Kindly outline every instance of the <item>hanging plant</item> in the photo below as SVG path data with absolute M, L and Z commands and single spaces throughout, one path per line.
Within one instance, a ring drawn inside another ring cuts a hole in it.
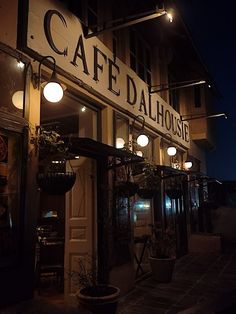
M 39 171 L 36 178 L 39 186 L 42 190 L 48 194 L 63 194 L 67 192 L 72 188 L 74 184 L 76 179 L 76 175 L 71 166 L 71 171 L 66 171 L 66 162 L 68 161 L 73 157 L 68 153 L 69 148 L 61 138 L 60 134 L 52 130 L 49 131 L 45 130 L 41 126 L 37 130 L 37 136 L 30 141 L 36 146 L 36 151 L 39 150 Z
M 149 163 L 145 163 L 142 169 L 142 173 L 138 173 L 140 174 L 135 177 L 139 186 L 137 193 L 141 198 L 145 199 L 149 199 L 153 197 L 160 189 L 160 181 L 161 183 L 160 177 L 156 168 L 156 166 Z
M 166 192 L 167 196 L 171 199 L 178 199 L 183 195 L 183 191 L 181 182 L 180 177 L 174 177 L 168 180 L 166 188 Z
M 138 188 L 138 184 L 133 181 L 133 179 L 130 168 L 127 167 L 129 166 L 125 166 L 119 169 L 121 170 L 117 174 L 115 185 L 115 191 L 118 196 L 125 197 L 130 197 L 134 196 L 137 192 Z

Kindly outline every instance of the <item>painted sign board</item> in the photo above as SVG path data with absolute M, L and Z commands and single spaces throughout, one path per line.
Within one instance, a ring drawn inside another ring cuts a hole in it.
M 77 79 L 80 85 L 89 87 L 90 91 L 94 91 L 106 98 L 108 103 L 115 104 L 122 109 L 131 113 L 136 116 L 141 115 L 145 117 L 145 123 L 160 133 L 164 134 L 169 133 L 175 141 L 187 148 L 189 147 L 189 127 L 188 122 L 181 121 L 180 115 L 156 93 L 150 94 L 148 89 L 148 85 L 138 77 L 136 73 L 119 59 L 114 57 L 113 53 L 96 37 L 85 39 L 82 27 L 79 19 L 66 9 L 62 2 L 50 0 L 29 0 L 29 5 L 27 31 L 26 47 L 40 55 L 45 56 L 49 55 L 55 58 L 57 66 L 65 71 Z

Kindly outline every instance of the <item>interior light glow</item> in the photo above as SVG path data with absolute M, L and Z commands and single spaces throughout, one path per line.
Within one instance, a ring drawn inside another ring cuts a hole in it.
M 125 143 L 124 139 L 122 138 L 117 138 L 116 141 L 116 148 L 119 148 L 120 149 L 124 147 Z
M 21 69 L 23 69 L 25 65 L 22 61 L 17 61 L 17 67 Z
M 81 109 L 82 112 L 85 112 L 86 111 L 86 107 L 84 105 Z
M 137 144 L 141 146 L 142 147 L 144 147 L 148 145 L 149 141 L 148 137 L 144 134 L 142 134 L 138 136 L 137 140 Z
M 136 151 L 136 155 L 140 157 L 144 156 L 143 155 L 143 152 L 141 151 Z
M 15 107 L 21 110 L 23 110 L 24 93 L 23 91 L 22 91 L 17 91 L 13 94 L 12 98 L 12 102 Z

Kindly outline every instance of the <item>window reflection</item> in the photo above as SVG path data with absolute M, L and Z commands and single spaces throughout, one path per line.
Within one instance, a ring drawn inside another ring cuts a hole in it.
M 71 95 L 65 95 L 61 101 L 57 104 L 53 104 L 48 102 L 43 98 L 41 104 L 41 124 L 45 126 L 56 130 L 61 135 L 69 135 L 81 137 L 87 137 L 92 139 L 97 140 L 97 118 L 98 114 L 96 110 L 93 109 L 79 99 L 76 98 Z
M 19 252 L 19 242 L 20 204 L 20 193 L 21 161 L 21 138 L 19 134 L 0 131 L 0 267 L 10 264 L 12 260 L 15 260 Z
M 1 84 L 0 89 L 1 95 L 0 110 L 9 113 L 14 114 L 19 116 L 23 116 L 24 100 L 24 74 L 25 68 L 24 64 L 15 58 L 9 55 L 2 51 L 0 51 L 0 78 Z

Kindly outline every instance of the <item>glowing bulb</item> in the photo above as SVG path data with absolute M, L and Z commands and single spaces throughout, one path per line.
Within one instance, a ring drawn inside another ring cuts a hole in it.
M 48 82 L 45 86 L 43 90 L 44 97 L 50 102 L 51 102 L 55 103 L 60 101 L 62 99 L 63 95 L 63 89 L 61 85 L 59 83 L 55 82 Z
M 149 141 L 148 137 L 146 135 L 142 134 L 138 136 L 137 140 L 137 144 L 141 146 L 142 147 L 144 147 L 148 145 Z
M 17 91 L 13 94 L 12 98 L 12 102 L 15 107 L 21 110 L 23 110 L 24 93 L 23 91 L 22 91 Z
M 185 161 L 184 165 L 185 169 L 190 169 L 192 166 L 193 165 L 192 161 Z
M 86 107 L 84 105 L 81 109 L 82 112 L 85 112 L 86 111 Z
M 123 148 L 125 144 L 125 142 L 123 138 L 117 138 L 116 141 L 116 148 Z
M 167 13 L 167 17 L 168 17 L 170 23 L 173 22 L 173 15 L 171 13 Z
M 25 64 L 21 61 L 17 61 L 17 67 L 21 69 L 24 68 Z
M 177 152 L 176 148 L 173 146 L 169 146 L 167 149 L 167 154 L 170 156 L 175 156 Z

